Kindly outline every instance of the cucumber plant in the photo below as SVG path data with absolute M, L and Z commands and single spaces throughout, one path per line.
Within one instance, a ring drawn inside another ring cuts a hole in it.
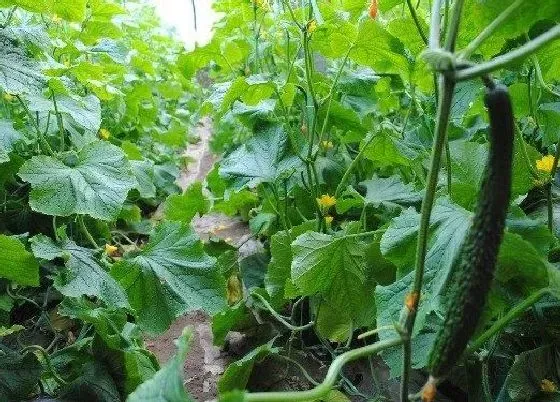
M 0 0 L 0 231 L 0 362 L 0 400 L 42 397 L 101 400 L 191 400 L 180 375 L 192 334 L 187 329 L 179 339 L 177 356 L 161 367 L 142 340 L 165 332 L 179 316 L 200 309 L 211 316 L 214 344 L 236 350 L 227 333 L 244 331 L 253 349 L 226 368 L 216 387 L 222 401 L 399 400 L 540 400 L 556 396 L 560 380 L 555 360 L 559 285 L 556 174 L 559 160 L 560 2 L 543 0 L 536 6 L 520 0 L 377 0 L 214 0 L 213 7 L 221 16 L 210 42 L 189 52 L 161 26 L 152 8 L 140 0 Z M 253 256 L 215 235 L 201 242 L 190 225 L 195 215 L 222 213 L 245 220 L 264 247 Z M 211 150 L 220 156 L 208 175 L 182 192 L 174 182 L 185 162 L 180 155 L 196 138 L 190 133 L 204 116 L 212 118 Z M 277 363 L 299 377 L 296 388 L 286 392 L 262 360 Z M 371 387 L 348 374 L 347 363 L 372 356 Z M 312 361 L 329 368 L 322 380 L 308 368 Z M 411 383 L 412 373 L 429 382 L 421 389 Z M 397 378 L 400 391 L 379 377 Z

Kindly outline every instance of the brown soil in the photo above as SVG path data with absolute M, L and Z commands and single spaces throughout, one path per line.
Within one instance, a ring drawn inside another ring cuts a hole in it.
M 147 340 L 147 346 L 156 356 L 162 365 L 177 352 L 173 341 L 178 338 L 186 326 L 191 326 L 194 330 L 194 335 L 190 350 L 185 364 L 185 384 L 194 400 L 201 402 L 216 400 L 217 394 L 216 383 L 228 363 L 228 354 L 213 346 L 211 327 L 211 319 L 202 312 L 193 312 L 178 319 L 163 335 Z M 259 243 L 253 240 L 249 240 L 250 232 L 246 223 L 239 219 L 230 217 L 220 214 L 210 214 L 193 219 L 192 225 L 203 241 L 208 239 L 211 233 L 220 237 L 235 245 L 244 244 L 240 250 L 242 255 L 248 255 L 259 249 Z M 211 124 L 209 120 L 204 120 L 197 128 L 196 134 L 200 139 L 198 143 L 189 145 L 185 155 L 191 162 L 178 179 L 178 183 L 184 190 L 195 181 L 203 181 L 212 168 L 217 158 L 209 151 L 209 142 L 211 134 Z M 219 232 L 214 231 L 219 227 Z

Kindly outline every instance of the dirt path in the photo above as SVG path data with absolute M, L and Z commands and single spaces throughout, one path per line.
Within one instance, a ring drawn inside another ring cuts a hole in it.
M 228 355 L 212 345 L 211 319 L 202 312 L 194 312 L 179 318 L 166 333 L 158 337 L 147 340 L 147 346 L 157 357 L 160 363 L 164 363 L 177 351 L 173 341 L 180 336 L 184 327 L 189 326 L 194 327 L 194 338 L 185 365 L 185 384 L 193 398 L 199 402 L 203 402 L 216 400 L 217 394 L 216 384 L 219 377 L 227 365 Z M 185 153 L 191 162 L 187 169 L 183 171 L 178 181 L 181 188 L 185 189 L 192 183 L 196 181 L 203 181 L 217 159 L 208 148 L 211 135 L 211 124 L 210 120 L 204 120 L 197 128 L 196 132 L 200 139 L 199 143 L 190 145 Z M 193 226 L 195 230 L 203 240 L 208 238 L 213 229 L 220 227 L 220 231 L 213 234 L 225 238 L 230 238 L 232 243 L 238 245 L 244 243 L 243 248 L 245 254 L 258 247 L 255 241 L 247 240 L 250 236 L 249 228 L 246 223 L 238 219 L 219 214 L 211 214 L 193 219 Z

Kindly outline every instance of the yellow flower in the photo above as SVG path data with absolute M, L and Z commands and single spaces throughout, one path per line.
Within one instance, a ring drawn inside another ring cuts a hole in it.
M 105 247 L 105 253 L 109 256 L 113 256 L 117 254 L 118 248 L 115 246 L 110 244 L 106 244 Z
M 230 243 L 234 240 L 230 237 L 228 237 L 223 240 L 227 243 Z
M 325 217 L 325 219 L 326 223 L 330 225 L 333 222 L 334 218 L 334 217 L 329 215 Z
M 537 170 L 542 171 L 548 173 L 550 173 L 552 170 L 554 162 L 554 156 L 551 155 L 547 155 L 536 161 L 536 164 Z
M 56 24 L 60 23 L 62 20 L 63 19 L 56 14 L 54 14 L 51 18 L 52 22 Z
M 541 390 L 546 393 L 554 393 L 558 391 L 558 388 L 556 384 L 552 381 L 547 379 L 543 379 L 541 382 L 540 387 L 541 385 Z
M 322 144 L 323 148 L 327 149 L 331 149 L 335 146 L 334 145 L 332 141 L 322 141 Z
M 3 97 L 5 101 L 10 102 L 14 99 L 14 96 L 8 93 L 4 93 Z
M 336 198 L 327 194 L 323 194 L 320 198 L 317 198 L 317 203 L 322 207 L 327 209 L 335 205 L 336 205 Z
M 316 31 L 317 27 L 317 22 L 313 19 L 307 23 L 307 31 L 309 34 L 313 34 Z
M 111 134 L 108 129 L 102 128 L 99 131 L 99 136 L 101 139 L 108 140 L 110 138 Z

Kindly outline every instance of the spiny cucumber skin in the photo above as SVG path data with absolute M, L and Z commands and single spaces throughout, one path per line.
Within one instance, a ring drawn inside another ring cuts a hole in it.
M 496 262 L 503 234 L 511 190 L 511 176 L 513 153 L 513 141 L 514 119 L 512 106 L 507 87 L 500 85 L 486 91 L 485 102 L 489 112 L 491 144 L 478 202 L 472 224 L 453 267 L 451 288 L 447 301 L 447 312 L 444 324 L 437 337 L 430 358 L 430 374 L 437 379 L 447 375 L 460 358 L 475 330 L 484 308 L 493 279 Z

